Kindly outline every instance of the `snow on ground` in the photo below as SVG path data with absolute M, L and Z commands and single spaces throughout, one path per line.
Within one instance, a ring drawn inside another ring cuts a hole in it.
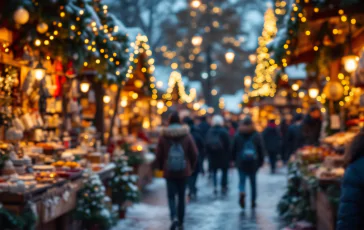
M 276 205 L 284 191 L 286 184 L 286 168 L 281 169 L 277 175 L 269 175 L 267 166 L 259 172 L 258 179 L 258 198 L 256 211 L 248 208 L 244 211 L 238 206 L 238 193 L 237 189 L 238 183 L 238 176 L 236 170 L 230 170 L 229 175 L 229 183 L 230 189 L 229 194 L 225 197 L 220 195 L 216 196 L 212 193 L 212 186 L 207 177 L 200 177 L 198 185 L 199 190 L 198 195 L 198 200 L 190 203 L 187 207 L 185 222 L 185 229 L 193 230 L 278 230 L 282 227 L 278 219 L 276 209 Z M 126 220 L 121 220 L 113 230 L 120 230 L 124 229 L 133 230 L 168 230 L 170 226 L 169 215 L 169 211 L 167 205 L 165 183 L 163 179 L 155 179 L 153 183 L 146 188 L 143 194 L 143 202 L 132 207 L 128 211 Z M 249 204 L 249 196 L 250 188 L 247 183 L 248 194 L 247 203 Z

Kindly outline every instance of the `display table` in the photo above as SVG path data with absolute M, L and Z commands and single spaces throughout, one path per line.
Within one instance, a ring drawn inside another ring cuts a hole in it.
M 58 179 L 54 184 L 39 184 L 35 187 L 24 193 L 0 193 L 0 202 L 9 210 L 19 215 L 24 209 L 28 202 L 31 202 L 34 211 L 36 211 L 37 219 L 37 225 L 36 229 L 44 229 L 51 230 L 55 229 L 68 230 L 75 229 L 77 225 L 72 219 L 71 212 L 76 206 L 77 192 L 83 187 L 83 180 L 81 176 L 79 176 L 70 180 L 62 179 Z M 105 184 L 107 180 L 113 177 L 115 165 L 112 163 L 107 165 L 97 173 Z

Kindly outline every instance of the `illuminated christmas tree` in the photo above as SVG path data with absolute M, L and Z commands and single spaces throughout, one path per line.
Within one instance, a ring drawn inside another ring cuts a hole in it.
M 266 45 L 276 36 L 277 30 L 276 22 L 277 20 L 271 7 L 269 7 L 264 16 L 264 26 L 261 37 L 259 37 L 258 41 L 259 45 L 257 49 L 257 64 L 255 72 L 256 74 L 253 85 L 254 91 L 252 92 L 252 96 L 261 96 L 265 97 L 269 96 L 273 97 L 275 93 L 276 89 L 276 85 L 273 79 L 273 76 L 277 66 L 274 60 L 270 56 L 269 51 Z

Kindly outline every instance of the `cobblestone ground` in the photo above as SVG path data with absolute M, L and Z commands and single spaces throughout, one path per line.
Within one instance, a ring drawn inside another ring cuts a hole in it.
M 199 186 L 198 200 L 188 204 L 186 213 L 185 226 L 185 230 L 277 230 L 282 228 L 277 216 L 276 205 L 284 191 L 286 184 L 286 168 L 281 168 L 276 175 L 271 175 L 267 167 L 265 167 L 258 173 L 258 194 L 257 207 L 254 211 L 249 208 L 242 210 L 238 204 L 238 193 L 237 189 L 238 183 L 238 175 L 235 169 L 229 172 L 229 184 L 230 190 L 228 196 L 213 195 L 212 185 L 208 181 L 207 177 L 200 177 L 198 182 Z M 141 203 L 129 208 L 126 219 L 119 222 L 119 224 L 113 230 L 168 230 L 170 226 L 168 206 L 167 205 L 165 183 L 163 179 L 156 179 L 152 184 L 148 186 L 143 194 L 143 199 Z M 247 183 L 248 198 L 248 202 L 250 188 Z

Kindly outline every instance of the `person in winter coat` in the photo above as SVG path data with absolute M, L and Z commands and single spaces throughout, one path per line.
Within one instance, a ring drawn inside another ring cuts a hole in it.
M 307 114 L 303 121 L 302 126 L 302 133 L 303 137 L 304 145 L 312 145 L 317 146 L 321 143 L 319 141 L 321 133 L 322 121 L 320 108 L 316 106 L 312 106 L 309 111 L 309 114 Z
M 167 184 L 167 193 L 170 212 L 170 216 L 172 223 L 171 229 L 183 229 L 183 225 L 185 212 L 185 191 L 187 180 L 191 175 L 197 163 L 198 151 L 195 143 L 190 133 L 189 127 L 181 125 L 179 114 L 176 112 L 169 117 L 169 125 L 162 129 L 161 135 L 157 146 L 156 159 L 159 169 L 163 171 Z M 178 203 L 176 209 L 176 197 L 178 197 Z
M 240 123 L 239 129 L 237 134 L 235 135 L 232 147 L 232 159 L 236 166 L 238 170 L 239 174 L 239 180 L 240 204 L 242 208 L 245 208 L 245 200 L 246 192 L 245 188 L 246 180 L 248 177 L 250 181 L 251 191 L 251 207 L 255 209 L 256 203 L 257 192 L 256 179 L 256 175 L 259 168 L 263 165 L 264 161 L 265 150 L 262 139 L 260 135 L 255 129 L 252 119 L 249 117 L 245 117 Z M 252 153 L 251 158 L 247 156 L 247 151 L 249 151 L 253 149 Z
M 262 134 L 264 142 L 264 145 L 267 151 L 269 158 L 271 170 L 271 173 L 274 174 L 276 169 L 276 165 L 277 157 L 280 153 L 282 150 L 281 145 L 282 147 L 282 140 L 280 132 L 276 124 L 275 125 L 275 120 L 269 120 L 268 125 L 264 130 Z
M 211 171 L 212 171 L 212 176 L 214 187 L 214 193 L 217 194 L 217 174 L 218 170 L 222 170 L 222 177 L 221 181 L 222 193 L 227 193 L 228 175 L 228 171 L 230 164 L 231 157 L 230 154 L 230 139 L 229 135 L 227 131 L 224 127 L 224 119 L 219 115 L 215 115 L 212 119 L 212 127 L 209 131 L 206 137 L 205 142 L 205 146 L 206 152 L 209 158 Z
M 343 180 L 342 179 L 341 195 L 338 213 L 337 230 L 360 230 L 364 229 L 364 161 L 364 130 L 361 131 L 354 139 L 349 150 L 348 161 L 349 164 L 346 170 Z
M 210 128 L 210 126 L 208 122 L 207 123 L 207 118 L 206 116 L 202 116 L 201 118 L 200 116 L 200 124 L 198 126 L 199 129 L 203 138 L 205 138 Z
M 287 137 L 286 139 L 289 126 L 287 120 L 284 118 L 282 118 L 280 124 L 279 123 L 279 128 L 281 135 L 282 139 L 282 143 L 281 147 L 284 148 L 284 147 L 287 143 L 286 144 Z M 281 157 L 284 163 L 285 165 L 287 161 L 287 157 L 286 154 L 285 149 L 283 149 L 279 152 L 281 153 Z
M 303 117 L 302 114 L 296 114 L 293 119 L 292 123 L 288 128 L 288 130 L 286 136 L 284 147 L 285 147 L 285 151 L 286 161 L 290 160 L 291 155 L 295 153 L 297 149 L 299 149 L 303 144 L 303 138 L 301 130 Z
M 198 160 L 197 165 L 194 171 L 190 177 L 188 182 L 189 188 L 189 195 L 190 199 L 196 198 L 197 194 L 196 181 L 197 183 L 198 174 L 202 171 L 203 163 L 204 155 L 203 157 L 204 151 L 204 139 L 203 139 L 199 129 L 195 126 L 194 122 L 191 118 L 187 117 L 183 120 L 185 124 L 189 126 L 190 130 L 190 132 L 196 144 L 199 153 L 198 156 Z

